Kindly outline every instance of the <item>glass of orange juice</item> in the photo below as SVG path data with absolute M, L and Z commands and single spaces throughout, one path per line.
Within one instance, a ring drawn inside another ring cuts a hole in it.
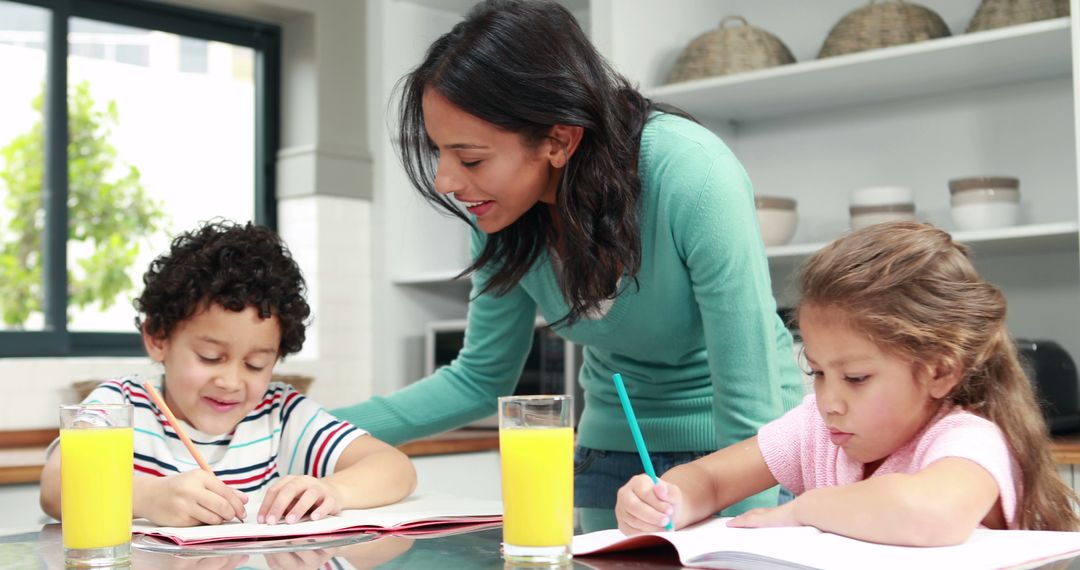
M 503 555 L 508 564 L 562 564 L 569 561 L 573 529 L 573 400 L 570 395 L 546 396 L 512 396 L 499 398 L 499 432 L 504 516 Z
M 133 449 L 132 404 L 80 404 L 60 407 L 61 499 L 62 529 L 66 566 L 82 567 L 112 566 L 128 564 L 131 557 Z

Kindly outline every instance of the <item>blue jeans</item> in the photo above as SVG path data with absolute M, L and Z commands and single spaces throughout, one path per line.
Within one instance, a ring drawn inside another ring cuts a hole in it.
M 617 492 L 630 478 L 644 472 L 639 455 L 635 452 L 625 452 L 598 450 L 579 446 L 575 449 L 574 462 L 574 507 L 614 509 Z M 655 471 L 658 476 L 675 466 L 689 462 L 709 454 L 708 450 L 696 452 L 659 452 L 650 454 Z

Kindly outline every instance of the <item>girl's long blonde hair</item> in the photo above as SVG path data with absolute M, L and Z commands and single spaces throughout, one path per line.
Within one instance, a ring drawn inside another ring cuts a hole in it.
M 871 226 L 838 239 L 812 257 L 802 271 L 800 306 L 836 307 L 882 349 L 910 360 L 917 366 L 939 365 L 962 371 L 960 382 L 948 396 L 948 400 L 995 423 L 1002 431 L 1021 472 L 1022 497 L 1016 519 L 1020 528 L 1035 530 L 1077 530 L 1079 520 L 1072 508 L 1078 497 L 1058 476 L 1051 455 L 1049 434 L 1028 379 L 1021 366 L 1015 346 L 1005 326 L 1006 299 L 997 288 L 981 279 L 970 261 L 966 246 L 953 242 L 949 233 L 925 224 L 899 222 Z

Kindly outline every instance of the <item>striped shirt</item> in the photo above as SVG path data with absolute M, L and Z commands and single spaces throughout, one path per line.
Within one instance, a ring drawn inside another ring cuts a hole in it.
M 336 418 L 287 384 L 271 382 L 261 400 L 230 433 L 222 435 L 205 434 L 181 419 L 183 429 L 220 480 L 244 493 L 261 491 L 276 478 L 287 475 L 308 475 L 319 478 L 332 474 L 337 461 L 350 442 L 367 432 Z M 103 382 L 93 390 L 83 403 L 133 404 L 134 448 L 134 469 L 136 475 L 164 477 L 200 468 L 172 426 L 134 376 Z M 161 392 L 160 382 L 154 386 Z

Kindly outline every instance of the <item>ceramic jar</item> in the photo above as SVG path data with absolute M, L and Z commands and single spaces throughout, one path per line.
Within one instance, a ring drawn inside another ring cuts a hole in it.
M 895 221 L 912 221 L 916 220 L 913 193 L 910 188 L 898 186 L 875 186 L 852 191 L 849 203 L 849 211 L 852 230 L 857 230 L 874 224 Z
M 951 214 L 957 229 L 964 230 L 991 229 L 1016 225 L 1019 221 L 1020 209 L 1019 180 L 1013 177 L 971 177 L 950 180 L 948 184 L 951 197 Z
M 797 225 L 796 200 L 790 198 L 771 196 L 756 196 L 755 203 L 758 221 L 764 243 L 767 246 L 783 245 L 789 242 L 793 236 Z

